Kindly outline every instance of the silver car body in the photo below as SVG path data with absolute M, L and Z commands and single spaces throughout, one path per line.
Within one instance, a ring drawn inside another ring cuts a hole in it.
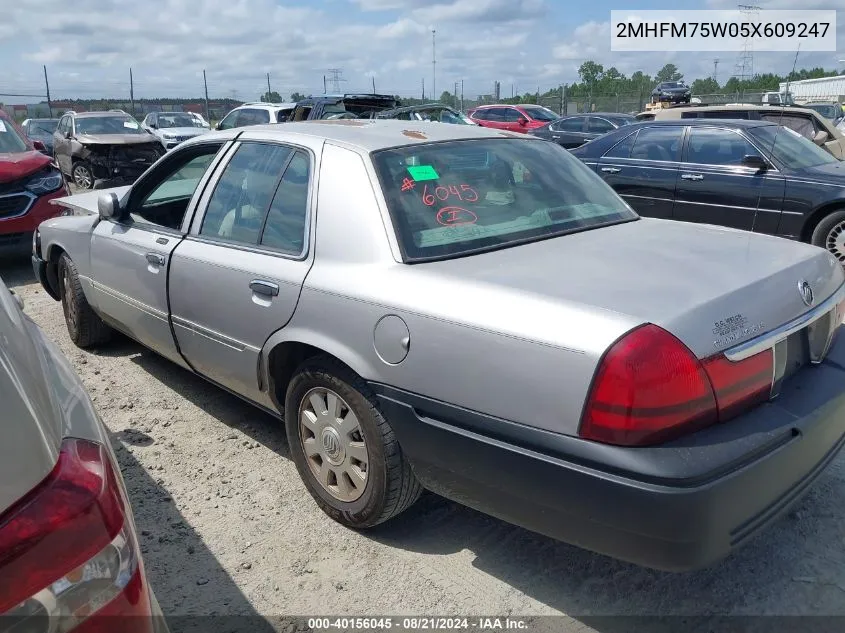
M 500 424 L 540 434 L 531 441 L 550 446 L 567 438 L 576 439 L 586 399 L 601 358 L 619 338 L 646 323 L 657 324 L 678 338 L 701 360 L 722 353 L 737 359 L 782 340 L 786 335 L 831 314 L 845 295 L 845 273 L 828 251 L 805 244 L 721 227 L 646 218 L 453 259 L 409 264 L 404 261 L 371 154 L 381 149 L 460 139 L 498 139 L 502 142 L 543 143 L 518 134 L 473 126 L 444 126 L 398 121 L 324 121 L 228 130 L 188 141 L 169 157 L 210 144 L 215 156 L 198 182 L 180 226 L 172 229 L 140 222 L 121 223 L 98 216 L 95 197 L 71 196 L 57 201 L 75 214 L 43 222 L 34 260 L 44 287 L 57 299 L 55 264 L 60 253 L 67 253 L 76 264 L 88 302 L 105 321 L 166 357 L 279 417 L 290 372 L 286 360 L 304 347 L 334 356 L 371 384 L 410 393 L 434 406 L 483 417 L 490 429 Z M 199 235 L 207 205 L 236 147 L 249 142 L 287 145 L 307 153 L 311 166 L 302 252 L 286 254 Z M 544 527 L 515 515 L 518 496 L 497 507 L 462 492 L 465 481 L 449 466 L 449 481 L 435 490 L 550 535 L 570 525 L 546 507 L 536 515 L 550 518 Z M 616 536 L 600 545 L 570 534 L 562 538 L 636 561 L 645 550 L 639 545 L 621 553 L 615 550 Z M 166 161 L 164 157 L 130 189 L 113 190 L 125 206 Z M 803 279 L 812 285 L 816 304 L 810 310 L 798 289 Z M 691 560 L 673 554 L 661 568 L 685 568 Z M 421 465 L 416 471 L 426 485 L 434 486 Z M 688 510 L 681 511 L 695 529 L 700 524 Z M 590 170 L 568 154 L 573 169 Z M 720 334 L 720 323 L 742 323 Z M 418 427 L 431 419 L 421 409 Z
M 640 324 L 652 322 L 673 333 L 701 358 L 725 350 L 728 343 L 714 345 L 713 324 L 740 312 L 756 327 L 746 338 L 777 327 L 801 315 L 806 309 L 798 292 L 787 293 L 799 278 L 814 279 L 817 297 L 830 297 L 844 281 L 840 267 L 827 252 L 812 246 L 726 228 L 648 219 L 476 256 L 412 266 L 404 264 L 368 153 L 379 148 L 422 141 L 402 135 L 408 123 L 387 121 L 357 125 L 310 123 L 216 133 L 202 140 L 226 143 L 215 159 L 223 163 L 238 141 L 257 140 L 290 144 L 310 151 L 313 162 L 309 246 L 302 257 L 284 257 L 202 239 L 198 234 L 211 183 L 200 183 L 179 233 L 148 227 L 120 228 L 95 216 L 50 219 L 40 226 L 42 246 L 49 257 L 54 248 L 67 252 L 78 265 L 90 304 L 130 335 L 183 366 L 187 357 L 196 370 L 262 406 L 276 409 L 269 387 L 267 358 L 275 347 L 291 341 L 313 345 L 340 358 L 363 377 L 499 417 L 569 435 L 576 433 L 588 387 L 602 354 L 617 338 Z M 408 326 L 413 350 L 401 364 L 385 363 L 374 346 L 374 331 L 381 318 L 397 314 Z M 496 137 L 501 132 L 468 127 L 420 126 L 427 140 Z M 280 285 L 280 294 L 265 306 L 249 288 L 255 278 Z M 95 196 L 87 193 L 84 205 L 73 196 L 55 201 L 59 204 L 95 212 Z M 568 377 L 552 389 L 543 380 L 525 379 L 525 366 L 537 375 Z M 166 269 L 151 265 L 144 257 L 151 250 L 169 261 L 169 301 Z M 478 355 L 485 353 L 497 372 L 478 372 Z M 532 275 L 531 271 L 578 270 L 578 276 Z M 757 284 L 773 289 L 762 298 L 748 293 Z M 450 366 L 462 380 L 435 369 Z M 220 172 L 210 168 L 203 178 L 211 181 Z M 599 249 L 604 255 L 598 262 L 590 256 Z
M 0 279 L 0 401 L 3 406 L 3 427 L 4 440 L 0 445 L 0 515 L 29 493 L 50 474 L 56 465 L 63 440 L 73 438 L 91 441 L 103 446 L 114 464 L 118 464 L 108 434 L 80 380 L 60 350 L 21 309 L 14 296 Z M 151 602 L 151 611 L 155 633 L 166 633 L 167 628 L 157 602 L 145 579 Z M 131 509 L 126 507 L 126 521 L 134 526 Z M 124 487 L 122 477 L 118 471 L 119 486 Z

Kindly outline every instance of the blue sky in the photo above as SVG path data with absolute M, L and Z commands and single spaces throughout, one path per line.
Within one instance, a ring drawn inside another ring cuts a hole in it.
M 0 92 L 43 94 L 43 64 L 47 65 L 53 97 L 129 96 L 129 66 L 133 68 L 136 97 L 201 95 L 203 69 L 207 70 L 210 95 L 255 99 L 266 89 L 266 73 L 270 73 L 272 87 L 286 97 L 292 92 L 319 93 L 323 88 L 323 76 L 331 68 L 343 69 L 344 90 L 376 90 L 409 96 L 419 96 L 423 77 L 430 93 L 432 76 L 431 28 L 437 29 L 437 94 L 463 79 L 466 96 L 492 92 L 493 81 L 500 80 L 503 93 L 543 90 L 577 79 L 577 67 L 589 58 L 628 73 L 641 69 L 653 73 L 668 61 L 677 64 L 688 80 L 713 73 L 713 54 L 675 53 L 611 53 L 608 23 L 611 9 L 735 9 L 736 0 L 638 0 L 634 2 L 537 0 L 272 0 L 106 0 L 17 0 L 3 11 L 0 40 Z M 839 53 L 804 54 L 799 59 L 799 66 L 845 67 L 838 59 L 845 56 L 845 0 L 756 0 L 763 9 L 838 8 Z M 793 53 L 756 53 L 754 70 L 784 72 L 792 68 Z M 732 73 L 737 53 L 720 53 L 719 78 L 722 83 Z M 0 96 L 5 103 L 31 102 L 38 99 Z

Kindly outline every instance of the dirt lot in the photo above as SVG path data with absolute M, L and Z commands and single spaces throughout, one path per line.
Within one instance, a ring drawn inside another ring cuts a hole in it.
M 571 615 L 558 628 L 585 631 L 585 616 L 621 614 L 845 614 L 845 459 L 840 457 L 792 514 L 715 569 L 675 576 L 646 570 L 567 546 L 430 495 L 401 517 L 365 535 L 349 531 L 326 518 L 311 501 L 289 458 L 283 431 L 275 420 L 124 338 L 96 354 L 76 350 L 67 336 L 60 305 L 49 298 L 34 281 L 28 262 L 0 263 L 0 275 L 25 298 L 27 312 L 72 360 L 114 437 L 136 515 L 149 576 L 165 614 L 339 614 L 346 615 L 427 614 Z

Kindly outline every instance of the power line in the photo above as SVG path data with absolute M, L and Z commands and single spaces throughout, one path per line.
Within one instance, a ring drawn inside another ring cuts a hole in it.
M 753 65 L 753 37 L 750 35 L 744 39 L 742 49 L 736 61 L 734 74 L 738 79 L 742 81 L 753 78 L 754 74 Z M 743 17 L 743 21 L 749 21 L 758 14 L 761 8 L 758 6 L 742 4 L 738 4 L 738 8 Z

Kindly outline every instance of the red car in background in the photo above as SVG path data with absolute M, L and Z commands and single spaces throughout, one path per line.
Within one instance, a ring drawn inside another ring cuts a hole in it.
M 468 116 L 475 122 L 481 126 L 517 132 L 527 133 L 531 130 L 541 127 L 561 117 L 551 110 L 542 106 L 527 104 L 513 105 L 495 104 L 479 106 L 467 111 Z
M 31 142 L 13 120 L 0 109 L 0 255 L 11 255 L 24 254 L 30 251 L 33 232 L 42 221 L 62 214 L 62 209 L 49 203 L 50 199 L 70 195 L 61 172 L 56 167 L 52 158 L 41 152 L 45 149 L 39 141 Z

